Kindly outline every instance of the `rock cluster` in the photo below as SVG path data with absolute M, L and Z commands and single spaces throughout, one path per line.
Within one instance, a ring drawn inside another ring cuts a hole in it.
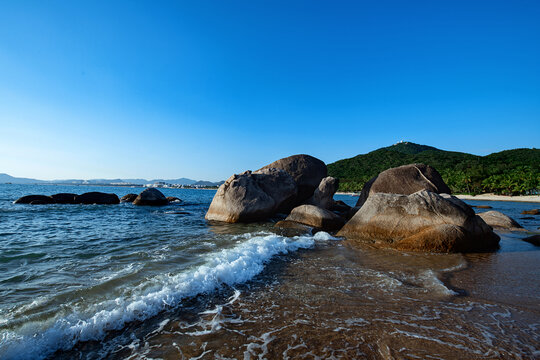
M 229 222 L 240 222 L 263 221 L 280 213 L 289 213 L 286 218 L 275 225 L 287 233 L 296 231 L 303 232 L 307 229 L 333 231 L 355 243 L 359 241 L 366 241 L 401 250 L 444 252 L 488 251 L 498 248 L 499 238 L 490 226 L 465 203 L 450 195 L 450 190 L 436 170 L 428 165 L 414 164 L 388 169 L 369 181 L 363 189 L 356 208 L 352 209 L 344 203 L 332 199 L 339 186 L 338 180 L 327 176 L 326 167 L 322 161 L 306 155 L 295 155 L 274 162 L 254 172 L 248 171 L 230 177 L 218 190 L 206 215 L 206 219 Z
M 13 202 L 16 204 L 29 204 L 33 205 L 54 204 L 119 204 L 120 202 L 127 203 L 131 202 L 136 205 L 166 205 L 170 202 L 179 202 L 181 200 L 172 196 L 170 200 L 163 195 L 160 191 L 154 188 L 147 188 L 138 195 L 134 194 L 128 194 L 119 199 L 117 195 L 115 194 L 99 192 L 88 192 L 80 195 L 69 193 L 60 193 L 49 196 L 45 195 L 30 195 L 24 196 Z

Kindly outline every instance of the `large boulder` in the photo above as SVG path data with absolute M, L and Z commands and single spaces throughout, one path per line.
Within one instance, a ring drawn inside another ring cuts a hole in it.
M 297 185 L 298 189 L 296 204 L 299 204 L 311 197 L 323 178 L 327 177 L 327 168 L 325 163 L 318 159 L 309 155 L 302 154 L 300 155 L 295 155 L 280 159 L 260 169 L 261 170 L 272 168 L 280 169 L 286 171 L 293 178 Z
M 136 194 L 131 193 L 124 195 L 120 200 L 121 203 L 131 203 L 136 199 L 138 195 Z
M 504 230 L 522 230 L 523 228 L 519 223 L 510 217 L 500 212 L 496 211 L 489 211 L 485 212 L 476 214 L 483 219 L 487 224 L 494 228 Z
M 51 196 L 41 195 L 28 195 L 20 198 L 14 201 L 14 204 L 29 204 L 33 202 L 35 203 L 33 204 L 51 204 L 55 202 Z
M 338 230 L 345 224 L 345 220 L 341 217 L 330 211 L 313 205 L 300 205 L 292 210 L 288 217 L 285 220 L 299 223 L 323 230 L 327 231 Z
M 166 205 L 169 203 L 166 197 L 158 190 L 154 188 L 147 188 L 141 192 L 133 202 L 134 205 L 147 206 L 161 206 Z
M 265 168 L 255 172 L 247 171 L 243 173 L 233 175 L 223 184 L 218 189 L 214 197 L 205 217 L 208 220 L 222 221 L 231 223 L 240 222 L 247 222 L 263 220 L 275 214 L 276 212 L 289 205 L 292 199 L 296 199 L 297 189 L 296 183 L 290 175 L 282 170 L 271 168 Z
M 75 198 L 75 203 L 78 204 L 119 204 L 120 200 L 116 194 L 97 192 L 89 192 L 81 195 L 77 195 Z
M 536 246 L 540 246 L 540 235 L 538 234 L 536 234 L 525 238 L 523 238 L 523 242 L 524 241 L 528 242 Z
M 374 193 L 385 193 L 409 195 L 421 190 L 425 190 L 436 193 L 445 193 L 450 194 L 451 190 L 444 182 L 440 174 L 432 166 L 421 164 L 411 164 L 385 170 L 367 182 L 364 186 L 357 202 L 356 207 L 361 207 L 369 196 Z
M 307 200 L 306 204 L 314 205 L 324 209 L 332 209 L 335 203 L 333 197 L 338 189 L 339 185 L 339 180 L 335 178 L 331 177 L 324 177 L 321 181 L 311 198 Z
M 343 236 L 352 241 L 367 241 L 380 245 L 406 251 L 447 252 L 468 252 L 493 250 L 497 248 L 500 239 L 486 223 L 466 204 L 460 200 L 448 194 L 439 194 L 424 190 L 408 195 L 381 193 L 374 193 L 369 196 L 363 205 L 339 232 L 337 236 Z
M 77 196 L 77 194 L 71 193 L 59 193 L 51 196 L 55 203 L 60 204 L 75 204 L 75 199 Z

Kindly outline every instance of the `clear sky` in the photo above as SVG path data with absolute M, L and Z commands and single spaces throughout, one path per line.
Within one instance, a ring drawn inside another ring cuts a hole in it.
M 299 153 L 311 154 L 328 163 L 406 140 L 450 150 L 484 154 L 517 147 L 540 147 L 540 1 L 252 1 L 0 1 L 0 171 L 16 176 L 46 179 L 71 178 L 185 178 L 223 180 L 233 173 L 262 166 L 281 157 Z

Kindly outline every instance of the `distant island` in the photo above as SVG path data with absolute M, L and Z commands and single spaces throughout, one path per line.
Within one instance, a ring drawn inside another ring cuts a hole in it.
M 414 163 L 422 163 L 433 166 L 440 172 L 444 180 L 454 193 L 467 194 L 493 193 L 503 195 L 538 195 L 540 186 L 540 149 L 531 149 L 525 148 L 502 151 L 485 156 L 480 156 L 464 153 L 441 150 L 431 146 L 417 144 L 410 142 L 401 142 L 391 146 L 378 149 L 369 153 L 337 161 L 328 165 L 329 175 L 340 179 L 339 191 L 353 192 L 360 191 L 365 183 L 380 172 L 389 168 Z
M 91 179 L 87 180 L 81 179 L 47 180 L 41 180 L 29 178 L 14 177 L 4 173 L 0 173 L 0 183 L 17 184 L 40 184 L 73 185 L 84 185 L 107 186 L 142 186 L 151 187 L 192 188 L 217 188 L 225 181 L 213 182 L 201 180 L 198 181 L 186 178 L 170 179 L 154 179 L 150 180 L 144 179 Z

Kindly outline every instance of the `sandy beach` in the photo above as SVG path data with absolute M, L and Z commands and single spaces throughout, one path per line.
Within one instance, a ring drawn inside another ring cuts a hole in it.
M 525 202 L 531 202 L 540 203 L 540 195 L 518 196 L 509 196 L 497 195 L 490 193 L 486 194 L 482 194 L 474 196 L 472 195 L 454 195 L 463 200 L 470 200 L 491 201 L 502 201 Z

